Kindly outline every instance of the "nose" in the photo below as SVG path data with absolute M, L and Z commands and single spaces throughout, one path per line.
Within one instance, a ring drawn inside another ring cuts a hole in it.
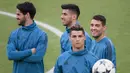
M 93 25 L 93 26 L 90 27 L 90 29 L 94 29 L 93 30 L 97 28 Z
M 76 37 L 76 40 L 79 41 L 79 37 Z
M 20 18 L 16 17 L 17 20 Z
M 63 19 L 63 15 L 61 15 L 61 19 Z
M 18 15 L 16 15 L 16 19 L 18 19 Z

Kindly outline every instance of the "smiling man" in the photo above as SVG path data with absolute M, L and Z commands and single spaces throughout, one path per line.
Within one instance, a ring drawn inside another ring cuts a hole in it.
M 62 53 L 69 50 L 71 47 L 71 42 L 69 41 L 69 37 L 70 29 L 72 26 L 77 25 L 79 24 L 78 20 L 79 14 L 80 16 L 80 11 L 79 7 L 75 4 L 62 4 L 61 7 L 62 9 L 61 20 L 63 24 L 66 28 L 66 30 L 62 35 L 60 39 L 61 50 L 61 54 Z M 89 49 L 91 45 L 91 39 L 87 32 L 85 32 L 85 36 L 87 40 L 85 40 L 85 44 L 87 49 Z
M 105 36 L 106 24 L 106 18 L 102 15 L 97 15 L 93 16 L 93 17 L 91 21 L 90 26 L 91 33 L 95 40 L 92 41 L 92 47 L 90 51 L 96 55 L 99 59 L 108 59 L 112 61 L 116 68 L 116 57 L 115 48 L 112 42 L 109 38 Z
M 99 59 L 97 58 L 91 53 L 86 49 L 85 44 L 86 43 L 84 43 L 86 39 L 84 29 L 79 25 L 74 25 L 76 26 L 72 26 L 70 29 L 70 32 L 69 37 L 72 44 L 71 48 L 70 50 L 65 52 L 58 57 L 57 61 L 55 66 L 54 73 L 92 73 L 91 70 L 92 72 L 92 67 L 94 63 Z

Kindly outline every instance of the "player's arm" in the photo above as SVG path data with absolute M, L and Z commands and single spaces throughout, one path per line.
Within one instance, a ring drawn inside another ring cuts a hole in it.
M 92 40 L 86 31 L 85 34 L 86 38 L 85 45 L 88 50 L 90 50 L 92 42 Z
M 39 39 L 38 42 L 38 44 L 36 48 L 36 53 L 31 55 L 31 56 L 28 57 L 24 59 L 24 61 L 29 62 L 38 62 L 42 60 L 44 55 L 45 55 L 48 43 L 48 38 L 46 33 L 44 34 L 42 34 Z
M 114 45 L 110 42 L 108 44 L 107 42 L 106 53 L 106 57 L 110 60 L 112 61 L 115 66 L 116 69 L 116 56 L 115 49 Z
M 10 35 L 7 46 L 7 55 L 9 60 L 22 60 L 24 57 L 29 56 L 33 53 L 32 52 L 31 49 L 23 51 L 17 51 L 16 48 L 16 44 L 13 38 L 12 39 Z
M 63 42 L 64 44 L 63 39 L 63 34 L 60 39 L 60 44 L 61 50 L 61 54 L 66 51 L 64 49 L 63 46 L 64 48 Z
M 63 73 L 61 68 L 58 64 L 58 59 L 57 61 L 54 68 L 54 73 Z
M 115 66 L 116 69 L 116 53 L 115 48 L 116 47 L 112 46 L 112 61 Z
M 87 58 L 86 56 L 86 60 L 88 60 L 88 62 L 86 62 L 86 63 L 88 67 L 89 73 L 92 73 L 92 68 L 93 66 L 96 62 L 97 61 L 100 59 L 91 52 L 90 51 Z

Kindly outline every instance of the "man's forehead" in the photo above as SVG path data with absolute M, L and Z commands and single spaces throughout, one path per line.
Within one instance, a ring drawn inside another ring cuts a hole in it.
M 64 9 L 63 8 L 62 13 L 74 13 L 72 10 L 68 9 Z
M 103 23 L 99 20 L 92 19 L 91 22 L 91 24 L 101 24 Z
M 83 33 L 83 31 L 78 31 L 75 30 L 71 31 L 72 36 L 73 34 L 76 35 L 82 35 Z
M 22 12 L 18 9 L 16 9 L 16 13 L 20 13 Z

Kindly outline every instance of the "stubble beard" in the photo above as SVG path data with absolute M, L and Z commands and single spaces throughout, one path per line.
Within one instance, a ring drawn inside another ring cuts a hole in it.
M 95 38 L 93 39 L 98 39 L 102 34 L 100 34 L 96 36 L 92 36 Z
M 26 21 L 25 20 L 25 19 L 21 21 L 18 25 L 20 26 L 24 26 Z

